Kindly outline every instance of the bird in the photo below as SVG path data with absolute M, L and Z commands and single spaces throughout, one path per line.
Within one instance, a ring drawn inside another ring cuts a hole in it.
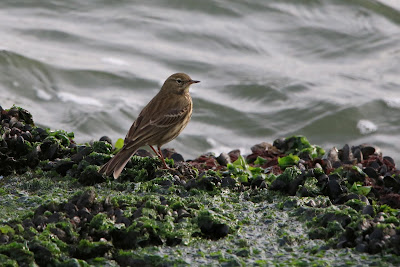
M 118 153 L 100 168 L 99 172 L 108 176 L 113 175 L 114 179 L 117 179 L 132 156 L 140 147 L 148 145 L 161 160 L 164 169 L 170 169 L 166 163 L 161 151 L 161 146 L 176 138 L 188 124 L 191 118 L 193 105 L 189 90 L 190 86 L 195 83 L 199 83 L 200 81 L 191 79 L 190 76 L 184 73 L 175 73 L 168 77 L 165 81 L 160 90 L 153 98 L 143 109 L 128 131 L 124 140 L 124 145 Z M 153 146 L 157 146 L 157 152 Z

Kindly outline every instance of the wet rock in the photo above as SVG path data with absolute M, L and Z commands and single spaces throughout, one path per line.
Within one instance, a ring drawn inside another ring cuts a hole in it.
M 396 167 L 395 166 L 395 163 L 393 159 L 394 158 L 392 158 L 388 156 L 384 156 L 383 159 L 384 163 L 388 165 L 392 168 Z
M 28 131 L 26 131 L 22 133 L 21 136 L 25 139 L 23 140 L 32 141 L 32 137 L 33 138 L 31 133 Z
M 42 153 L 42 158 L 45 159 L 53 160 L 56 158 L 57 152 L 59 148 L 59 144 L 57 143 L 53 143 L 53 142 L 49 140 L 45 140 L 40 146 L 40 149 Z
M 328 160 L 332 163 L 339 161 L 339 157 L 337 148 L 335 147 L 334 147 L 330 149 L 326 155 L 326 156 L 324 155 L 323 159 L 327 159 Z
M 153 157 L 154 155 L 150 152 L 147 150 L 143 149 L 139 149 L 135 152 L 134 156 L 135 155 L 142 157 Z
M 89 146 L 82 145 L 78 145 L 80 146 L 77 146 L 77 153 L 82 155 L 84 157 L 88 155 L 93 152 L 93 148 Z
M 336 169 L 341 167 L 342 166 L 342 162 L 341 161 L 337 161 L 332 163 L 332 168 Z
M 91 207 L 94 203 L 96 198 L 96 194 L 94 190 L 88 190 L 86 191 L 78 197 L 76 204 L 78 208 L 89 207 Z
M 166 245 L 169 246 L 174 246 L 178 245 L 182 243 L 182 239 L 180 238 L 174 237 L 170 238 L 172 237 L 168 237 L 166 241 Z M 138 264 L 137 266 L 139 266 Z
M 324 215 L 323 216 L 321 222 L 322 226 L 327 227 L 328 223 L 334 221 L 336 221 L 340 223 L 343 228 L 345 228 L 351 221 L 351 219 L 349 215 L 342 214 L 328 213 Z
M 34 243 L 29 242 L 31 243 L 28 243 L 29 247 L 30 248 L 28 249 L 34 253 L 35 261 L 39 266 L 49 266 L 53 259 L 53 256 L 50 250 L 42 245 L 38 243 L 34 242 Z
M 387 174 L 388 170 L 387 166 L 384 164 L 379 168 L 379 174 L 383 175 L 383 176 Z
M 390 176 L 385 176 L 383 179 L 384 186 L 388 188 L 391 188 L 394 192 L 398 192 L 400 189 L 400 179 Z
M 386 204 L 392 207 L 393 208 L 399 209 L 400 207 L 400 194 L 392 193 L 388 193 L 390 194 L 382 195 L 380 197 L 380 201 L 382 204 Z
M 61 214 L 57 212 L 56 212 L 52 214 L 47 218 L 46 223 L 46 224 L 59 222 L 61 217 Z
M 218 163 L 222 166 L 227 166 L 230 162 L 231 164 L 231 159 L 229 155 L 228 154 L 223 152 L 223 153 L 220 154 L 216 159 Z
M 370 167 L 376 170 L 377 172 L 380 167 L 380 164 L 378 162 L 374 161 L 375 162 L 371 162 L 369 166 Z
M 235 149 L 237 150 L 233 150 L 228 153 L 228 154 L 230 158 L 231 162 L 235 162 L 239 157 L 241 154 L 239 149 Z
M 67 235 L 65 231 L 59 228 L 51 228 L 50 231 L 55 235 L 62 241 L 66 242 L 67 240 Z
M 229 226 L 225 224 L 221 223 L 217 223 L 211 222 L 210 224 L 202 225 L 200 228 L 202 233 L 208 237 L 212 239 L 219 239 L 224 237 L 228 235 L 229 231 Z
M 377 171 L 375 171 L 377 170 L 371 167 L 367 167 L 363 169 L 364 173 L 369 177 L 375 179 L 379 178 L 377 177 L 379 176 Z
M 342 162 L 347 163 L 352 163 L 354 159 L 353 153 L 352 152 L 348 144 L 346 144 L 339 152 L 339 158 L 340 158 Z
M 261 185 L 263 185 L 263 188 L 266 188 L 265 179 L 263 177 L 259 176 L 255 177 L 257 178 L 252 179 L 251 184 L 252 189 L 257 188 L 261 189 Z
M 359 147 L 361 147 L 361 151 L 364 159 L 368 159 L 369 157 L 370 156 L 376 154 L 380 154 L 380 149 L 377 147 L 370 145 L 363 145 Z
M 276 139 L 273 143 L 273 146 L 282 151 L 286 151 L 287 150 L 287 146 L 286 139 L 284 138 L 278 138 L 280 139 Z
M 360 200 L 360 196 L 354 193 L 348 193 L 350 194 L 343 193 L 339 197 L 338 196 L 334 202 L 336 204 L 343 204 L 350 200 L 355 199 L 356 199 Z M 357 210 L 361 209 L 363 207 L 356 207 L 353 205 L 352 207 Z
M 106 181 L 106 177 L 105 177 L 101 174 L 98 171 L 99 167 L 92 165 L 88 165 L 80 175 L 78 179 L 79 182 L 84 185 L 92 185 Z
M 167 148 L 166 149 L 162 149 L 162 153 L 164 157 L 165 158 L 169 158 L 174 160 L 174 162 L 183 162 L 184 160 L 183 156 L 175 151 L 175 149 Z
M 296 178 L 288 184 L 287 191 L 288 194 L 294 196 L 298 190 L 299 186 L 303 184 L 304 182 L 304 177 L 301 176 Z
M 102 136 L 99 140 L 99 141 L 103 141 L 108 143 L 108 144 L 112 145 L 112 141 L 111 138 L 110 138 L 107 136 Z
M 137 209 L 132 215 L 132 219 L 134 220 L 142 216 L 142 209 L 140 208 L 141 209 Z
M 355 149 L 355 151 L 353 152 L 354 158 L 356 158 L 358 163 L 361 163 L 363 160 L 363 155 L 360 149 L 359 148 Z
M 372 217 L 376 216 L 375 215 L 375 212 L 373 206 L 371 205 L 367 205 L 363 208 L 362 213 L 363 214 L 367 214 L 371 216 Z
M 84 208 L 83 208 L 79 210 L 78 209 L 77 215 L 80 219 L 81 221 L 86 222 L 90 222 L 93 217 L 93 216 L 90 212 L 85 206 Z
M 368 252 L 368 245 L 365 243 L 359 243 L 361 244 L 357 244 L 355 250 L 356 248 L 356 251 L 363 253 Z
M 225 177 L 221 179 L 221 187 L 225 187 L 234 188 L 236 185 L 236 180 L 230 177 Z
M 30 125 L 28 124 L 33 124 L 33 121 L 32 116 L 30 112 L 24 109 L 19 109 L 19 114 L 18 112 L 19 118 L 19 119 L 23 121 L 27 124 Z
M 78 211 L 78 207 L 74 204 L 70 202 L 69 202 L 65 204 L 63 208 L 69 218 L 70 218 L 74 217 L 77 211 Z
M 178 218 L 189 217 L 191 217 L 191 214 L 187 211 L 184 209 L 179 209 L 178 212 Z
M 36 227 L 37 230 L 41 230 L 44 229 L 47 218 L 45 216 L 41 215 L 38 216 L 33 218 L 32 222 L 33 222 Z
M 65 176 L 68 170 L 72 168 L 75 163 L 72 161 L 68 159 L 69 160 L 64 160 L 58 161 L 55 167 L 56 172 L 63 176 Z
M 361 220 L 360 224 L 358 225 L 358 229 L 362 231 L 364 235 L 365 234 L 370 234 L 372 232 L 373 228 L 373 226 L 370 220 Z
M 333 200 L 337 199 L 339 195 L 340 195 L 345 192 L 344 191 L 338 181 L 334 179 L 330 179 L 328 182 L 326 189 L 328 195 L 331 200 Z
M 264 142 L 257 144 L 252 146 L 251 149 L 251 151 L 255 154 L 261 154 L 265 151 L 270 147 L 272 146 L 271 144 Z
M 8 243 L 10 238 L 9 237 L 8 235 L 2 234 L 0 236 L 0 244 L 6 244 Z

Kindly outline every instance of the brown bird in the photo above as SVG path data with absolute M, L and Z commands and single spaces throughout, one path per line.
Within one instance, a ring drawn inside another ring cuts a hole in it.
M 108 176 L 112 174 L 116 180 L 125 166 L 137 149 L 143 146 L 148 145 L 162 161 L 164 168 L 169 168 L 165 162 L 164 158 L 161 151 L 161 146 L 176 138 L 186 126 L 190 120 L 192 112 L 192 100 L 189 91 L 190 85 L 200 81 L 192 80 L 187 74 L 181 73 L 176 73 L 167 78 L 158 94 L 146 105 L 132 125 L 125 138 L 124 145 L 120 151 L 99 170 L 100 173 L 104 173 Z M 158 153 L 153 147 L 155 144 L 158 148 Z

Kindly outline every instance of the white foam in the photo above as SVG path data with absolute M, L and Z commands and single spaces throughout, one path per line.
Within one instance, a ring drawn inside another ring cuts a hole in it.
M 359 129 L 361 134 L 368 134 L 374 132 L 376 132 L 378 128 L 374 123 L 368 120 L 360 120 L 357 124 L 357 128 Z
M 57 96 L 61 101 L 66 102 L 73 102 L 79 104 L 86 105 L 90 105 L 97 106 L 101 107 L 102 105 L 100 102 L 95 99 L 91 98 L 92 97 L 78 96 L 70 93 L 64 92 L 59 92 L 57 95 Z
M 387 105 L 388 106 L 392 108 L 396 108 L 400 109 L 400 98 L 387 98 L 385 99 L 384 100 L 384 101 Z
M 102 60 L 100 61 L 114 65 L 121 66 L 125 66 L 129 65 L 128 62 L 125 61 L 121 59 L 110 57 L 104 57 L 100 59 Z
M 37 97 L 43 100 L 46 100 L 47 101 L 52 99 L 52 95 L 45 91 L 36 87 L 34 87 L 34 89 L 36 92 Z

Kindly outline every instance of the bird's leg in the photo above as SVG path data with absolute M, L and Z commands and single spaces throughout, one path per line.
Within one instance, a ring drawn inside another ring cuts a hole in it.
M 159 158 L 163 157 L 152 147 L 154 146 L 149 145 L 149 146 Z
M 161 157 L 160 157 L 163 163 L 164 167 L 164 169 L 171 169 L 166 163 L 160 148 L 160 146 L 158 146 L 158 150 L 159 154 Z

